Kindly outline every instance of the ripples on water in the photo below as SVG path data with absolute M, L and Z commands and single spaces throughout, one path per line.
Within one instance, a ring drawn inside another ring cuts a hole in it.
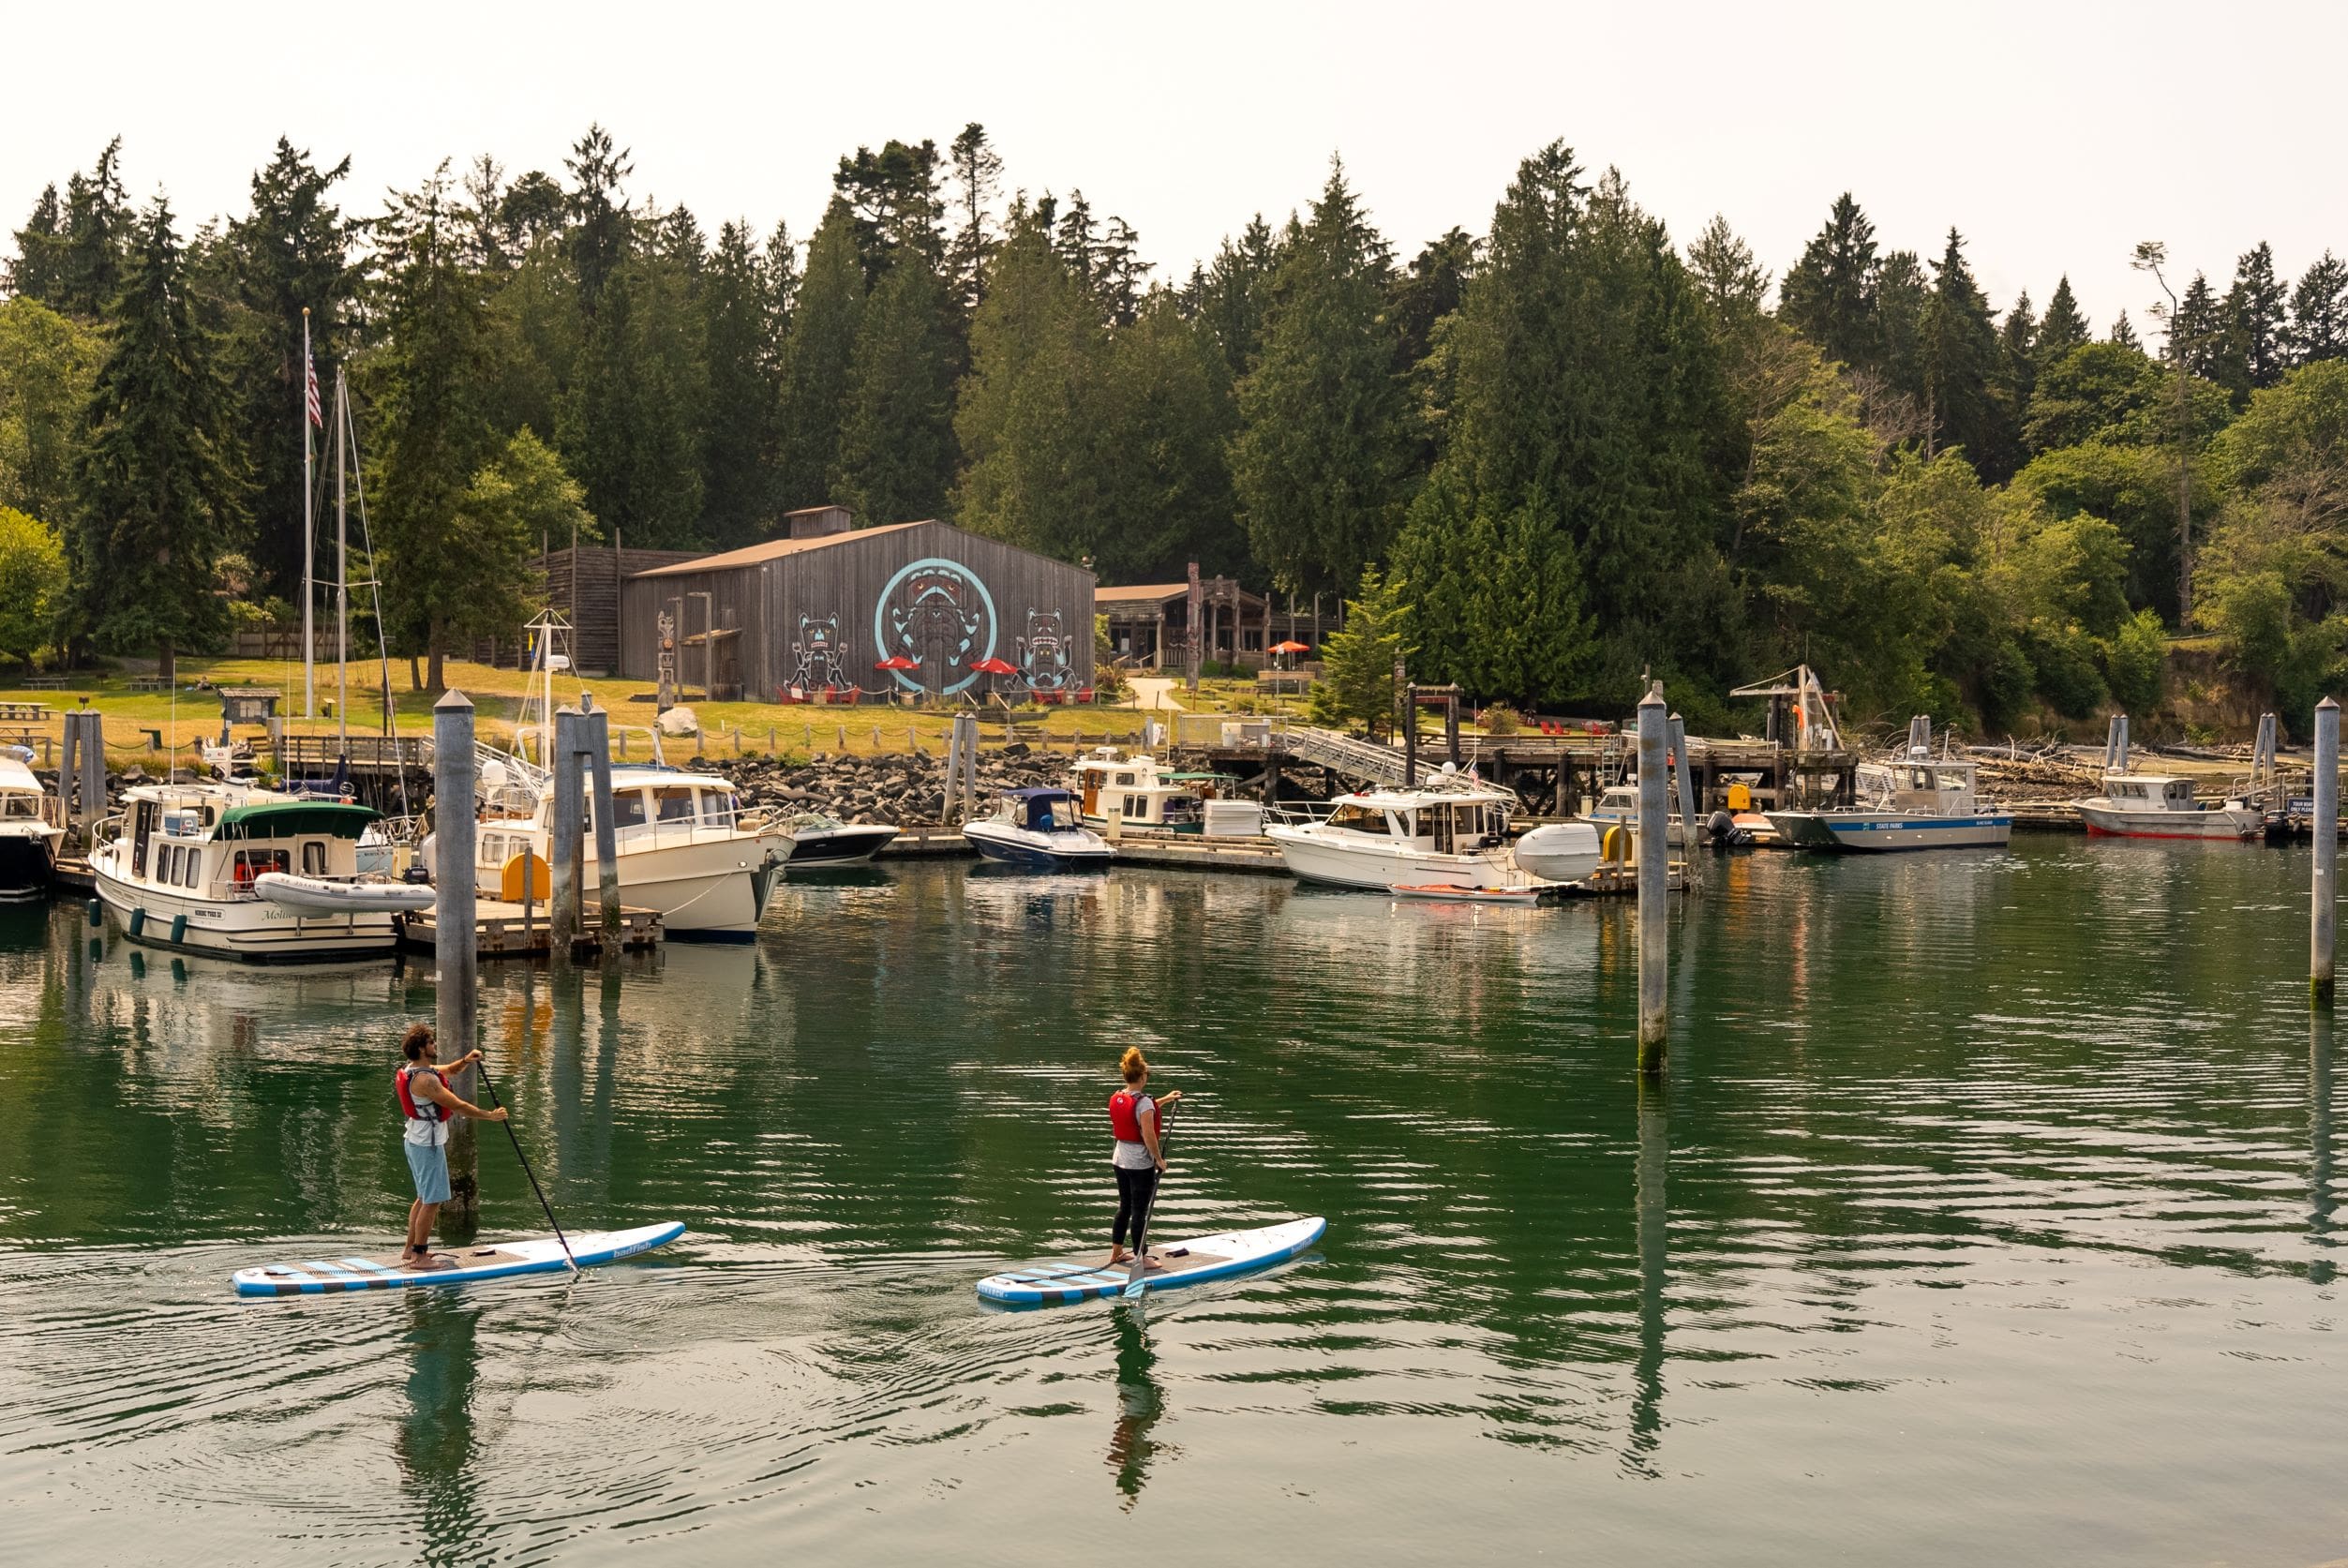
M 20 1128 L 0 1150 L 0 1500 L 29 1561 L 641 1561 L 648 1546 L 683 1560 L 1072 1561 L 1124 1548 L 1398 1562 L 1544 1553 L 1594 1561 L 2316 1561 L 2348 1554 L 2330 1050 L 2303 1009 L 2305 854 L 2027 841 L 2009 856 L 1718 860 L 1675 930 L 1669 1083 L 1642 1091 L 1629 1071 L 1636 950 L 1626 909 L 1473 910 L 1183 874 L 1040 879 L 935 865 L 785 888 L 756 949 L 676 948 L 581 978 L 490 969 L 483 1015 L 501 1089 L 568 1224 L 686 1219 L 688 1242 L 636 1265 L 469 1292 L 245 1305 L 225 1290 L 233 1266 L 389 1240 L 406 1199 L 384 1081 L 398 1021 L 431 1008 L 427 972 L 255 972 L 88 943 L 75 908 L 0 915 L 0 1095 Z M 1279 1274 L 1122 1306 L 1012 1314 L 980 1309 L 969 1281 L 1004 1262 L 1100 1247 L 1108 1204 L 1100 1106 L 1116 1050 L 1137 1040 L 1185 1100 L 1158 1234 L 1330 1216 L 1324 1253 Z M 541 1228 L 501 1139 L 483 1143 L 488 1232 Z

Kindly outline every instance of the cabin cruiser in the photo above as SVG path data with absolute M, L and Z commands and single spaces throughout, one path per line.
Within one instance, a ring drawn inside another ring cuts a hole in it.
M 1903 756 L 1860 764 L 1853 776 L 1857 806 L 1827 810 L 1771 812 L 1767 818 L 1783 841 L 1799 848 L 1860 852 L 1946 848 L 2004 847 L 2011 841 L 2012 814 L 1982 807 L 1978 799 L 1976 765 L 1970 761 L 1931 754 L 1928 742 L 1911 744 Z
M 12 746 L 0 750 L 0 902 L 21 901 L 46 895 L 62 830 L 52 820 L 55 814 L 47 794 L 28 766 L 33 756 L 29 749 Z
M 986 859 L 1011 864 L 1061 869 L 1106 869 L 1114 855 L 1112 846 L 1082 824 L 1077 798 L 1069 790 L 1045 787 L 1004 790 L 994 815 L 965 823 L 964 837 Z
M 1638 786 L 1635 778 L 1604 788 L 1597 802 L 1577 819 L 1593 825 L 1602 836 L 1608 828 L 1637 829 L 1639 814 Z M 1668 805 L 1667 844 L 1673 849 L 1683 848 L 1685 841 L 1683 824 L 1674 805 Z M 1667 800 L 1671 797 L 1667 789 Z
M 779 831 L 789 845 L 785 865 L 791 869 L 810 869 L 863 864 L 869 862 L 899 834 L 898 827 L 885 824 L 847 824 L 823 814 L 802 812 L 782 821 Z
M 1382 789 L 1336 797 L 1326 816 L 1268 825 L 1264 834 L 1278 846 L 1290 872 L 1301 880 L 1384 891 L 1400 886 L 1523 887 L 1528 879 L 1512 856 L 1506 829 L 1514 795 L 1468 782 L 1446 767 L 1431 788 Z
M 1114 747 L 1102 747 L 1078 761 L 1070 770 L 1068 787 L 1078 799 L 1083 821 L 1088 826 L 1105 829 L 1114 818 L 1121 829 L 1144 828 L 1187 834 L 1201 833 L 1204 824 L 1204 799 L 1222 775 L 1163 772 L 1155 757 L 1140 753 L 1118 759 Z
M 356 864 L 357 840 L 379 814 L 356 804 L 307 800 L 241 784 L 194 783 L 135 786 L 126 794 L 124 812 L 100 826 L 90 861 L 99 897 L 138 942 L 249 960 L 336 960 L 388 955 L 396 944 L 396 912 L 415 906 L 419 889 L 359 876 Z
M 2101 795 L 2075 802 L 2090 835 L 2172 839 L 2246 840 L 2262 836 L 2266 829 L 2262 812 L 2237 799 L 2216 804 L 2196 801 L 2191 779 L 2180 776 L 2107 771 Z
M 763 814 L 743 811 L 734 784 L 719 776 L 657 767 L 619 767 L 611 769 L 613 821 L 621 903 L 658 912 L 666 936 L 731 942 L 752 940 L 773 884 L 793 846 L 781 827 Z M 480 770 L 485 807 L 476 831 L 476 869 L 481 887 L 501 887 L 509 863 L 526 853 L 550 861 L 555 801 L 549 777 L 515 758 L 486 760 Z M 583 814 L 584 884 L 591 889 L 600 881 L 592 809 Z

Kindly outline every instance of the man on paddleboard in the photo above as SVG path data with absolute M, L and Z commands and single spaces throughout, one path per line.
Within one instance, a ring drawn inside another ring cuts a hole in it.
M 1145 1092 L 1150 1068 L 1139 1047 L 1125 1051 L 1119 1066 L 1125 1087 L 1111 1097 L 1109 1110 L 1115 1142 L 1113 1158 L 1118 1191 L 1118 1204 L 1113 1235 L 1113 1251 L 1107 1266 L 1113 1267 L 1131 1258 L 1125 1245 L 1129 1222 L 1134 1253 L 1144 1251 L 1147 1216 L 1166 1164 L 1159 1142 L 1161 1107 L 1171 1107 L 1182 1098 L 1179 1090 L 1156 1099 Z
M 445 1085 L 444 1074 L 461 1070 L 482 1056 L 477 1049 L 445 1067 L 436 1061 L 436 1033 L 428 1024 L 415 1023 L 407 1030 L 401 1042 L 406 1063 L 396 1074 L 396 1097 L 405 1123 L 404 1144 L 417 1196 L 411 1209 L 403 1266 L 412 1268 L 448 1267 L 448 1260 L 435 1260 L 428 1246 L 439 1207 L 450 1199 L 451 1192 L 445 1150 L 449 1122 L 456 1114 L 500 1123 L 507 1119 L 505 1108 L 485 1110 L 455 1096 Z

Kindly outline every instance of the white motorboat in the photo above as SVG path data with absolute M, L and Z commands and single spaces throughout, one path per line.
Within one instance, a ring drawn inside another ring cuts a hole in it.
M 1593 826 L 1602 836 L 1608 828 L 1636 829 L 1639 814 L 1638 786 L 1635 779 L 1616 784 L 1602 790 L 1599 800 L 1577 819 Z M 1674 802 L 1668 806 L 1667 844 L 1678 850 L 1685 845 L 1684 826 Z M 1667 788 L 1667 800 L 1672 800 L 1671 792 Z
M 1136 753 L 1120 758 L 1114 747 L 1101 747 L 1078 761 L 1070 770 L 1067 787 L 1078 798 L 1083 822 L 1095 829 L 1106 829 L 1114 817 L 1121 829 L 1140 828 L 1189 834 L 1203 832 L 1204 800 L 1223 779 L 1219 774 L 1166 773 L 1153 755 Z
M 1574 821 L 1546 824 L 1530 830 L 1517 840 L 1513 853 L 1516 864 L 1532 875 L 1551 881 L 1577 882 L 1593 874 L 1603 858 L 1600 829 L 1586 821 Z
M 307 801 L 241 784 L 196 783 L 137 786 L 127 793 L 123 814 L 101 826 L 90 861 L 99 897 L 135 941 L 248 960 L 324 960 L 363 958 L 393 952 L 398 935 L 392 912 L 349 903 L 332 912 L 293 906 L 263 894 L 257 884 L 264 875 L 292 874 L 313 886 L 357 885 L 354 890 L 396 886 L 363 880 L 356 872 L 356 843 L 377 812 L 352 803 Z
M 1916 741 L 1917 729 L 1911 725 L 1911 743 L 1905 754 L 1890 760 L 1862 763 L 1855 769 L 1854 789 L 1859 804 L 1849 808 L 1768 813 L 1768 821 L 1785 842 L 1799 848 L 1857 852 L 2006 846 L 2011 840 L 2012 814 L 1982 806 L 1978 799 L 1976 765 L 1970 761 L 1931 754 L 1928 741 Z
M 2164 839 L 2246 840 L 2264 836 L 2263 813 L 2238 799 L 2214 803 L 2197 801 L 2190 777 L 2126 772 L 2106 772 L 2101 795 L 2075 802 L 2090 835 Z
M 0 901 L 20 901 L 45 896 L 51 880 L 56 846 L 63 830 L 55 824 L 56 808 L 28 766 L 32 755 L 29 749 L 12 746 L 0 750 Z
M 801 813 L 784 819 L 779 829 L 788 844 L 785 865 L 794 870 L 867 864 L 899 834 L 899 828 L 885 824 L 847 824 L 822 814 Z
M 1025 788 L 1002 791 L 995 815 L 965 823 L 964 837 L 986 859 L 1009 864 L 1054 869 L 1106 869 L 1114 855 L 1112 845 L 1082 824 L 1077 797 L 1064 788 Z
M 686 939 L 752 941 L 769 896 L 792 846 L 781 826 L 761 814 L 743 812 L 736 786 L 720 776 L 652 767 L 620 767 L 612 769 L 613 821 L 621 903 L 658 912 L 666 935 Z M 546 776 L 508 759 L 484 766 L 482 783 L 487 806 L 476 834 L 476 872 L 484 888 L 501 887 L 508 863 L 527 853 L 544 861 L 551 859 L 553 796 Z M 601 876 L 591 809 L 583 830 L 584 882 L 591 899 Z
M 1385 892 L 1400 886 L 1422 888 L 1433 885 L 1490 889 L 1525 887 L 1530 879 L 1514 860 L 1505 831 L 1514 795 L 1472 783 L 1446 768 L 1431 788 L 1379 790 L 1336 797 L 1326 816 L 1273 823 L 1264 833 L 1279 848 L 1290 872 L 1302 880 Z

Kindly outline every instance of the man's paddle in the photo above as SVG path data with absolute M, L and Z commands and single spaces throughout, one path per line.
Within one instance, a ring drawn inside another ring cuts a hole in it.
M 506 1128 L 517 1157 L 553 1229 L 570 1269 L 576 1275 L 581 1270 L 572 1253 L 561 1229 L 540 1186 L 514 1130 L 510 1114 L 502 1124 Z M 486 1054 L 477 1053 L 477 1063 L 482 1074 L 483 1084 L 493 1109 L 500 1107 L 500 1101 L 486 1067 Z
M 1143 1233 L 1136 1236 L 1136 1246 L 1129 1269 L 1128 1279 L 1122 1292 L 1123 1298 L 1138 1300 L 1144 1296 L 1147 1259 L 1145 1231 L 1148 1215 L 1144 1210 Z M 1170 1141 L 1172 1126 L 1172 1113 L 1161 1104 L 1157 1107 L 1159 1122 L 1159 1157 L 1163 1159 Z M 1162 1172 L 1159 1188 L 1153 1190 L 1149 1209 L 1154 1210 L 1159 1190 L 1162 1190 Z

